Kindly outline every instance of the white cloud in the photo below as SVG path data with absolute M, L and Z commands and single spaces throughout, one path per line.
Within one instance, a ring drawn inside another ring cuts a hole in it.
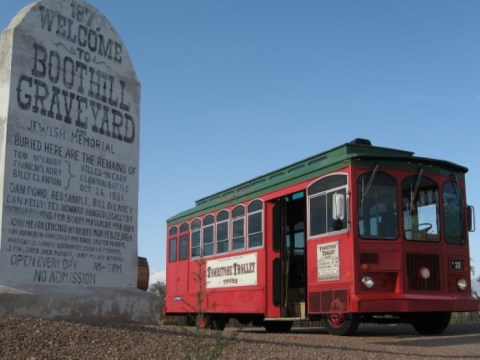
M 159 271 L 153 268 L 151 272 L 150 271 L 149 281 L 149 285 L 154 284 L 158 282 L 162 282 L 165 283 L 166 279 L 166 272 L 165 270 L 161 270 Z

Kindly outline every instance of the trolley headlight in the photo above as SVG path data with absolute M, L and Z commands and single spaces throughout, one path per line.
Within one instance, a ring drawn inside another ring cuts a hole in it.
M 467 287 L 467 283 L 466 279 L 462 278 L 459 278 L 457 281 L 457 288 L 461 291 L 465 291 Z
M 426 267 L 421 267 L 419 270 L 419 276 L 425 280 L 427 280 L 429 279 L 431 275 L 430 270 Z
M 374 284 L 374 281 L 372 277 L 368 276 L 364 276 L 362 279 L 362 284 L 366 289 L 370 289 L 373 288 Z

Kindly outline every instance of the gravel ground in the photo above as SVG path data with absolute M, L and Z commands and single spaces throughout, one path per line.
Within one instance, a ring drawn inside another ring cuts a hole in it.
M 286 334 L 267 334 L 261 329 L 245 329 L 241 330 L 228 328 L 223 332 L 204 331 L 178 326 L 102 326 L 10 316 L 0 316 L 0 359 L 176 359 L 203 359 L 214 358 L 215 349 L 221 350 L 218 359 L 356 359 L 472 359 L 480 357 L 480 324 L 451 325 L 444 335 L 435 337 L 420 337 L 408 325 L 394 326 L 361 326 L 354 337 L 337 337 L 329 335 L 321 328 L 297 328 Z

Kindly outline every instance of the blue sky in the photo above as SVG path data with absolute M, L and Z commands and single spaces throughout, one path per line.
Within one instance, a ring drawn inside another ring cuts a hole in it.
M 162 1 L 90 0 L 92 4 L 109 19 L 127 46 L 142 87 L 139 216 L 138 243 L 140 256 L 147 256 L 155 280 L 165 268 L 165 219 L 192 206 L 197 199 L 359 137 L 368 138 L 376 145 L 413 151 L 420 156 L 441 158 L 467 166 L 468 203 L 477 207 L 478 231 L 470 234 L 471 250 L 477 277 L 480 273 L 480 191 L 479 183 L 480 83 L 480 1 L 438 1 L 276 0 L 174 0 Z M 3 30 L 16 13 L 32 1 L 10 0 L 0 2 L 0 26 Z

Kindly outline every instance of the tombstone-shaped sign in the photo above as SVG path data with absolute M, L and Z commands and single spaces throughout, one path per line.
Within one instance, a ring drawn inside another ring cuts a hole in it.
M 2 34 L 0 46 L 0 205 L 1 236 L 0 241 L 0 285 L 50 285 L 108 287 L 135 287 L 137 283 L 137 222 L 140 86 L 125 46 L 107 19 L 93 7 L 83 1 L 41 0 L 21 10 Z

